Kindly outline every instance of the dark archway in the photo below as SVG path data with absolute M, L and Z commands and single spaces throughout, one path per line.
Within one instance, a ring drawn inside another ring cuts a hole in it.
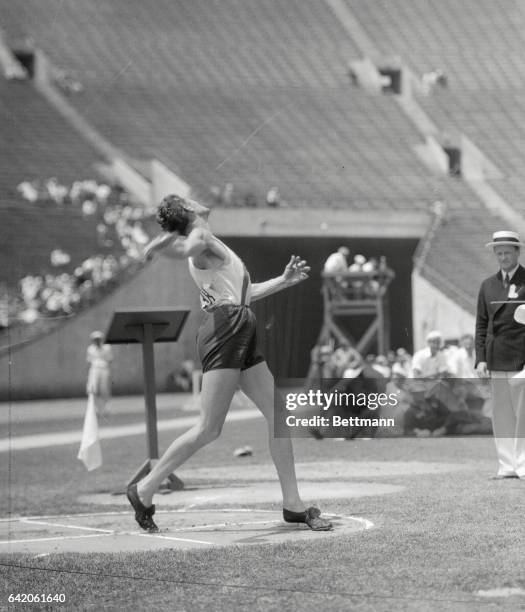
M 391 327 L 391 344 L 392 348 L 403 347 L 412 352 L 412 301 L 411 276 L 413 265 L 412 258 L 418 241 L 414 239 L 356 238 L 340 237 L 320 238 L 291 236 L 293 237 L 224 237 L 225 242 L 239 254 L 249 269 L 253 282 L 259 282 L 277 276 L 281 273 L 291 254 L 297 254 L 308 260 L 312 268 L 310 279 L 298 286 L 255 303 L 253 307 L 257 316 L 260 345 L 274 374 L 281 377 L 305 377 L 308 369 L 311 349 L 315 343 L 322 324 L 321 272 L 325 259 L 340 246 L 347 245 L 351 250 L 350 261 L 357 252 L 368 258 L 386 256 L 388 264 L 395 272 L 396 277 L 389 289 L 389 304 Z M 351 322 L 349 332 L 357 335 L 367 326 L 367 320 L 357 318 Z

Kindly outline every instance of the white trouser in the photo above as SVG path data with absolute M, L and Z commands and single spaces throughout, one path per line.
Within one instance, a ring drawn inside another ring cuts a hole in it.
M 492 419 L 495 442 L 499 464 L 498 475 L 517 475 L 521 478 L 525 478 L 525 379 L 517 385 L 511 385 L 508 380 L 518 373 L 514 371 L 491 371 L 491 376 L 493 411 Z

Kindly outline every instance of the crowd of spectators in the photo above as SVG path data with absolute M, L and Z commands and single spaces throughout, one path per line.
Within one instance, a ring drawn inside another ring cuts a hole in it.
M 75 261 L 75 256 L 58 247 L 50 251 L 47 270 L 24 276 L 19 282 L 19 293 L 9 305 L 9 320 L 30 324 L 42 318 L 52 318 L 71 315 L 82 308 L 95 302 L 106 290 L 117 284 L 120 274 L 140 259 L 143 246 L 150 240 L 142 222 L 148 214 L 141 206 L 132 205 L 123 191 L 92 180 L 76 181 L 69 187 L 61 184 L 55 177 L 40 181 L 25 181 L 18 186 L 19 193 L 30 202 L 63 207 L 69 206 L 79 208 L 85 217 L 96 215 L 97 220 L 95 241 L 103 253 L 95 253 L 82 261 Z
M 350 250 L 345 246 L 341 246 L 337 251 L 329 255 L 323 266 L 323 277 L 331 282 L 330 287 L 331 294 L 334 299 L 340 298 L 359 299 L 376 296 L 381 286 L 379 278 L 380 274 L 388 275 L 386 259 L 383 255 L 378 259 L 373 257 L 368 259 L 362 254 L 354 254 L 353 261 L 349 263 Z
M 97 207 L 106 205 L 115 192 L 109 185 L 92 180 L 77 180 L 69 187 L 59 182 L 55 176 L 42 180 L 38 179 L 22 181 L 17 187 L 17 191 L 23 199 L 33 203 L 52 204 L 63 206 L 69 205 L 80 206 L 88 214 L 93 214 Z
M 411 435 L 419 437 L 466 434 L 491 434 L 491 404 L 489 387 L 486 382 L 477 377 L 474 367 L 475 360 L 473 335 L 465 334 L 456 342 L 445 343 L 441 332 L 434 330 L 427 334 L 427 346 L 410 355 L 406 349 L 399 348 L 384 355 L 360 355 L 355 348 L 344 342 L 334 349 L 332 342 L 316 345 L 312 351 L 312 366 L 309 377 L 309 386 L 315 385 L 318 380 L 329 387 L 338 384 L 336 381 L 361 378 L 373 379 L 378 391 L 396 394 L 400 402 L 394 407 L 380 408 L 381 416 L 394 418 L 396 425 L 388 434 L 393 435 Z M 360 432 L 349 431 L 348 438 L 356 437 Z M 322 437 L 321 432 L 313 431 L 314 437 Z
M 211 186 L 210 191 L 211 201 L 212 205 L 230 207 L 257 207 L 261 206 L 270 207 L 285 207 L 289 204 L 283 199 L 277 186 L 271 186 L 265 194 L 264 199 L 257 196 L 253 191 L 242 191 L 236 188 L 233 183 L 229 182 L 222 187 L 216 186 Z

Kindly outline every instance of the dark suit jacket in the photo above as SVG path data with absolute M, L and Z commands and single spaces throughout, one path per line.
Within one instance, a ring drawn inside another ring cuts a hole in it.
M 501 271 L 483 281 L 478 295 L 475 344 L 476 348 L 476 365 L 480 362 L 486 362 L 489 370 L 514 371 L 521 370 L 525 362 L 525 326 L 514 321 L 513 314 L 520 301 L 525 300 L 525 268 L 519 265 L 510 283 L 516 286 L 517 297 L 513 298 L 508 297 L 509 290 L 504 288 Z M 508 300 L 510 304 L 494 304 L 490 302 Z

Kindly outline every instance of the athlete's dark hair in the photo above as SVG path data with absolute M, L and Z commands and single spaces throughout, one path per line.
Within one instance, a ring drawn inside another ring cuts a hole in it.
M 191 213 L 187 207 L 187 202 L 182 198 L 176 195 L 167 195 L 161 202 L 158 209 L 156 219 L 164 231 L 170 232 L 178 232 L 179 234 L 186 235 L 187 230 L 190 220 Z

